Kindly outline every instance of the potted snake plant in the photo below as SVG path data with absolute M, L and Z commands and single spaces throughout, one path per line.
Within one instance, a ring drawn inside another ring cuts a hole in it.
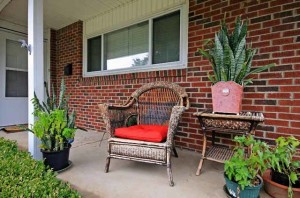
M 242 99 L 243 95 L 243 87 L 248 84 L 252 83 L 252 79 L 247 76 L 264 71 L 276 65 L 274 64 L 270 64 L 251 70 L 252 62 L 253 58 L 257 52 L 257 49 L 251 49 L 246 43 L 247 30 L 248 20 L 242 21 L 239 16 L 236 21 L 234 30 L 230 33 L 227 26 L 223 20 L 221 23 L 221 28 L 219 32 L 215 34 L 214 40 L 205 40 L 204 49 L 198 49 L 199 53 L 209 60 L 212 66 L 213 73 L 212 75 L 208 74 L 208 77 L 212 83 L 212 94 L 213 112 L 232 113 L 238 114 L 241 110 Z
M 225 169 L 224 175 L 226 184 L 225 190 L 230 197 L 249 198 L 255 198 L 259 197 L 259 193 L 263 183 L 263 181 L 259 174 L 263 173 L 269 166 L 269 160 L 271 153 L 268 145 L 264 142 L 259 141 L 254 139 L 253 136 L 236 136 L 234 139 L 237 145 L 234 150 L 234 154 L 230 160 L 225 161 L 224 169 Z M 245 148 L 252 146 L 252 152 L 250 153 L 245 152 Z
M 76 128 L 75 125 L 75 117 L 76 119 L 75 111 L 70 111 L 68 104 L 68 99 L 65 95 L 66 87 L 62 78 L 60 89 L 59 98 L 58 104 L 56 101 L 56 96 L 54 90 L 52 91 L 52 95 L 50 95 L 46 84 L 45 85 L 47 95 L 46 102 L 40 102 L 36 95 L 34 93 L 34 97 L 32 100 L 34 107 L 34 116 L 37 118 L 33 125 L 28 130 L 36 135 L 41 141 L 40 147 L 44 159 L 44 163 L 55 171 L 61 170 L 69 166 L 69 153 L 72 141 L 75 135 Z

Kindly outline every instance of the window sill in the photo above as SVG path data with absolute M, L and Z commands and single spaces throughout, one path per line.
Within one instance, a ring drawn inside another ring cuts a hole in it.
M 115 75 L 132 73 L 145 72 L 158 71 L 165 70 L 182 69 L 187 68 L 187 64 L 173 63 L 167 63 L 167 64 L 151 66 L 147 66 L 130 68 L 113 70 L 105 71 L 86 72 L 83 72 L 83 77 L 89 77 L 104 76 Z

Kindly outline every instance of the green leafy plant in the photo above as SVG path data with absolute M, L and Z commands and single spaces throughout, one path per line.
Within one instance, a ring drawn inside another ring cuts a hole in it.
M 254 186 L 258 185 L 259 180 L 258 180 L 257 176 L 265 171 L 269 166 L 269 162 L 268 160 L 271 154 L 269 147 L 266 143 L 254 139 L 253 136 L 235 136 L 234 141 L 238 144 L 234 149 L 234 153 L 233 157 L 229 160 L 225 161 L 224 170 L 225 168 L 225 174 L 230 180 L 235 182 L 239 185 L 241 190 L 248 186 Z M 252 153 L 247 153 L 244 149 L 252 145 Z
M 68 146 L 69 140 L 74 138 L 76 129 L 75 124 L 76 115 L 74 109 L 70 114 L 68 103 L 68 99 L 65 95 L 66 86 L 62 78 L 60 89 L 58 104 L 57 104 L 55 92 L 53 88 L 51 96 L 45 82 L 46 93 L 47 95 L 46 102 L 40 102 L 35 93 L 32 101 L 34 108 L 34 115 L 37 119 L 31 129 L 26 129 L 32 132 L 40 139 L 42 143 L 40 147 L 46 151 L 58 151 L 62 150 Z
M 38 161 L 34 160 L 28 152 L 18 150 L 16 142 L 10 141 L 0 137 L 0 182 L 0 197 L 22 197 L 26 198 L 37 197 L 45 198 L 43 197 L 52 198 L 74 198 L 81 197 L 77 191 L 72 189 L 69 184 L 57 179 L 55 173 L 45 167 L 42 161 Z
M 252 61 L 254 56 L 257 52 L 257 49 L 251 49 L 249 46 L 248 48 L 246 42 L 248 19 L 244 23 L 239 16 L 236 21 L 234 30 L 230 33 L 226 24 L 224 20 L 221 21 L 221 28 L 219 32 L 215 34 L 214 41 L 209 39 L 204 42 L 205 49 L 198 49 L 198 52 L 210 61 L 213 69 L 213 75 L 208 74 L 209 79 L 214 83 L 221 81 L 233 81 L 237 83 L 242 85 L 246 85 L 252 83 L 252 79 L 245 79 L 251 74 L 259 73 L 268 69 L 271 67 L 275 66 L 275 64 L 270 64 L 251 70 Z
M 295 160 L 293 159 L 296 153 L 297 149 L 297 148 L 300 144 L 300 141 L 294 137 L 292 136 L 288 136 L 290 137 L 280 137 L 275 140 L 276 144 L 276 145 L 272 151 L 272 155 L 270 157 L 271 168 L 275 171 L 285 174 L 288 177 L 289 181 L 288 194 L 290 198 L 293 197 L 292 184 L 296 184 L 295 183 L 300 175 L 299 171 L 300 167 L 300 162 L 299 160 Z

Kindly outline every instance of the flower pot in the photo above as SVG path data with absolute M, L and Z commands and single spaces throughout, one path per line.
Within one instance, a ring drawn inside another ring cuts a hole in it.
M 260 180 L 260 184 L 257 186 L 252 187 L 248 186 L 243 190 L 240 189 L 240 191 L 238 194 L 238 189 L 239 185 L 235 182 L 232 181 L 228 179 L 228 178 L 224 173 L 224 177 L 225 179 L 226 185 L 228 192 L 231 196 L 231 197 L 248 198 L 255 198 L 259 197 L 260 190 L 262 186 L 263 182 L 262 178 L 261 177 L 257 175 L 258 179 Z
M 58 171 L 63 169 L 69 166 L 69 153 L 71 146 L 71 144 L 69 144 L 69 146 L 63 150 L 59 151 L 47 151 L 41 150 L 41 151 L 43 155 L 44 163 L 45 165 L 50 167 L 54 171 Z
M 283 185 L 272 181 L 271 176 L 271 169 L 268 169 L 263 175 L 264 184 L 264 188 L 267 193 L 271 196 L 277 198 L 284 198 L 288 197 L 288 186 Z M 293 196 L 296 198 L 300 198 L 300 188 L 292 188 L 293 192 Z
M 233 81 L 229 81 L 225 82 L 221 81 L 212 86 L 212 96 L 213 112 L 226 113 L 230 113 L 237 114 L 241 112 L 242 101 L 243 93 L 243 86 L 242 86 L 238 84 Z
M 289 179 L 287 175 L 279 172 L 278 171 L 274 171 L 272 168 L 270 172 L 271 176 L 271 180 L 277 183 L 285 186 L 289 186 Z M 300 178 L 298 178 L 298 180 L 294 183 L 296 184 L 292 184 L 292 187 L 295 188 L 300 188 Z

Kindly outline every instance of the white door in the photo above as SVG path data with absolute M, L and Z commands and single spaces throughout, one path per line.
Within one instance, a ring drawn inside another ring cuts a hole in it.
M 0 126 L 5 126 L 19 124 L 23 124 L 28 122 L 28 57 L 28 53 L 26 49 L 21 47 L 21 44 L 17 41 L 20 39 L 27 40 L 26 36 L 17 35 L 10 33 L 0 31 Z

